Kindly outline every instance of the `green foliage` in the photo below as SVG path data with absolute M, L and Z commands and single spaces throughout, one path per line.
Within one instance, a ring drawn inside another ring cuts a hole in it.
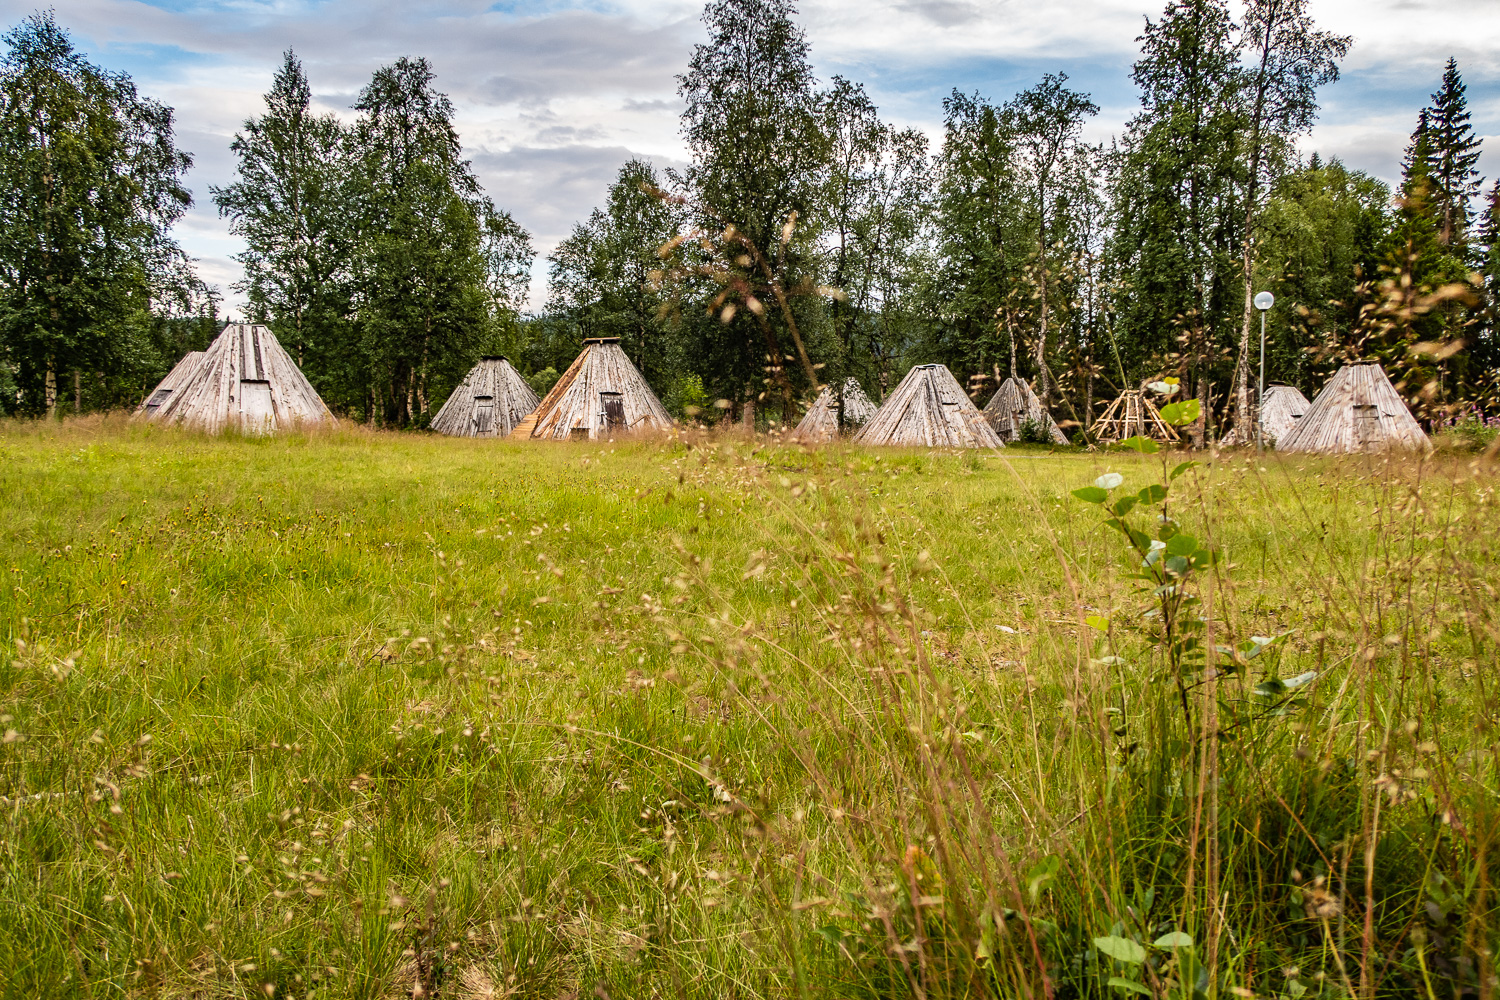
M 230 231 L 244 240 L 247 247 L 234 257 L 245 269 L 238 289 L 247 295 L 249 317 L 266 322 L 328 401 L 347 404 L 340 369 L 351 362 L 346 356 L 355 306 L 352 261 L 356 232 L 348 217 L 355 184 L 347 149 L 348 133 L 334 116 L 311 113 L 311 90 L 300 61 L 289 49 L 265 99 L 266 114 L 246 120 L 229 148 L 237 157 L 237 179 L 227 187 L 211 189 L 221 217 L 230 219 Z
M 240 258 L 252 317 L 268 321 L 331 406 L 381 423 L 421 427 L 431 416 L 430 400 L 443 398 L 483 353 L 522 354 L 526 340 L 519 316 L 534 254 L 526 231 L 483 195 L 460 148 L 451 101 L 435 88 L 427 60 L 404 58 L 377 71 L 355 106 L 362 116 L 347 130 L 333 117 L 310 114 L 311 90 L 299 61 L 289 51 L 266 97 L 266 114 L 246 121 L 232 147 L 238 158 L 236 182 L 213 192 L 221 212 L 248 244 Z
M 1047 445 L 1053 443 L 1047 423 L 1039 419 L 1029 418 L 1022 421 L 1018 430 L 1017 440 L 1022 443 L 1039 444 Z
M 50 11 L 32 15 L 5 36 L 6 52 L 0 66 L 0 244 L 0 363 L 13 390 L 0 395 L 0 407 L 32 414 L 49 410 L 68 382 L 88 383 L 94 405 L 135 404 L 141 382 L 177 360 L 157 357 L 149 335 L 153 314 L 212 317 L 212 304 L 168 231 L 192 201 L 181 180 L 193 159 L 175 146 L 173 110 L 139 94 L 129 77 L 88 63 Z
M 525 378 L 527 383 L 538 396 L 545 396 L 557 382 L 561 375 L 555 368 L 547 367 Z
M 662 402 L 674 417 L 711 421 L 713 412 L 710 408 L 712 400 L 704 386 L 702 378 L 693 374 L 683 374 L 674 379 Z
M 632 160 L 623 165 L 607 193 L 606 209 L 596 210 L 549 254 L 550 276 L 549 313 L 575 328 L 579 340 L 590 337 L 619 337 L 623 348 L 652 386 L 664 387 L 676 367 L 681 345 L 674 342 L 669 302 L 660 289 L 662 260 L 656 252 L 676 235 L 683 221 L 681 207 L 652 194 L 661 187 L 655 168 L 645 161 Z

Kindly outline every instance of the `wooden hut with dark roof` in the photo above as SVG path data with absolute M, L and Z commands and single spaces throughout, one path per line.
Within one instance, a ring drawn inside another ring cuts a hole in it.
M 152 407 L 150 397 L 137 415 L 139 419 L 176 424 L 217 434 L 231 427 L 250 433 L 268 433 L 295 427 L 331 426 L 338 423 L 312 386 L 266 326 L 254 324 L 229 324 L 158 405 Z
M 1290 432 L 1276 442 L 1277 451 L 1325 454 L 1344 454 L 1403 449 L 1420 450 L 1429 446 L 1429 439 L 1381 367 L 1377 363 L 1363 362 L 1343 366 L 1318 394 Z
M 826 386 L 791 434 L 789 439 L 805 443 L 827 443 L 838 439 L 840 433 L 838 409 L 838 397 L 833 386 Z M 843 383 L 841 392 L 844 409 L 844 423 L 846 430 L 854 430 L 864 425 L 878 410 L 856 379 L 850 376 Z
M 1023 426 L 1028 422 L 1038 425 L 1054 444 L 1067 445 L 1068 440 L 1027 382 L 1013 375 L 1005 380 L 982 411 L 988 423 L 1001 439 L 1008 442 L 1019 442 Z
M 618 338 L 591 338 L 584 341 L 582 352 L 533 411 L 512 430 L 509 437 L 519 440 L 540 440 L 593 439 L 621 434 L 669 430 L 673 425 L 672 419 L 621 347 Z
M 1311 405 L 1302 392 L 1293 386 L 1283 385 L 1274 385 L 1267 388 L 1260 410 L 1260 424 L 1264 443 L 1269 446 L 1285 438 L 1297 424 Z M 1222 438 L 1220 443 L 1225 446 L 1254 445 L 1256 437 L 1253 424 L 1246 439 L 1241 441 L 1238 425 Z
M 906 376 L 854 438 L 855 444 L 920 447 L 1001 448 L 1004 444 L 946 366 L 938 363 L 913 367 Z
M 505 437 L 529 414 L 538 406 L 539 398 L 514 367 L 503 356 L 488 356 L 481 359 L 454 390 L 431 421 L 431 430 L 450 436 L 485 438 Z

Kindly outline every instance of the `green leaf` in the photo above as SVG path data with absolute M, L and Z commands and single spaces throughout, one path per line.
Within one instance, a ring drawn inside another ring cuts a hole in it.
M 1111 976 L 1107 981 L 1109 986 L 1140 994 L 1149 997 L 1153 996 L 1151 991 L 1146 987 L 1136 982 L 1117 976 Z
M 1151 544 L 1151 539 L 1141 531 L 1133 528 L 1128 528 L 1128 534 L 1133 544 L 1142 551 L 1149 549 Z
M 1191 570 L 1191 564 L 1188 558 L 1184 556 L 1169 556 L 1164 564 L 1164 568 L 1169 572 L 1177 576 L 1184 576 Z
M 1145 961 L 1146 955 L 1145 949 L 1136 941 L 1118 936 L 1095 937 L 1092 942 L 1098 951 L 1116 960 L 1130 964 L 1141 964 Z
M 1112 512 L 1118 517 L 1122 517 L 1127 514 L 1137 504 L 1137 498 L 1132 496 L 1127 496 L 1121 498 L 1115 502 L 1111 508 Z
M 1175 556 L 1190 556 L 1198 547 L 1197 541 L 1193 536 L 1183 533 L 1178 533 L 1166 540 L 1166 550 L 1168 555 Z
M 1174 931 L 1159 937 L 1152 945 L 1158 948 L 1190 948 L 1194 944 L 1192 936 L 1180 931 Z
M 1201 403 L 1196 397 L 1165 405 L 1160 411 L 1163 421 L 1172 426 L 1183 426 L 1198 420 L 1201 414 Z
M 1268 698 L 1278 696 L 1286 691 L 1286 685 L 1280 678 L 1273 678 L 1259 683 L 1254 690 L 1254 694 L 1259 696 Z
M 1144 504 L 1158 503 L 1162 501 L 1167 497 L 1168 493 L 1167 489 L 1161 484 L 1152 484 L 1142 489 L 1136 496 Z
M 1130 449 L 1142 454 L 1153 454 L 1159 452 L 1159 445 L 1153 440 L 1144 436 L 1136 435 L 1118 442 L 1117 447 Z
M 1174 480 L 1184 473 L 1201 463 L 1194 461 L 1186 461 L 1176 466 L 1171 472 L 1169 478 Z
M 1096 504 L 1103 504 L 1108 498 L 1108 493 L 1103 489 L 1096 486 L 1092 486 L 1073 490 L 1072 495 L 1085 502 Z
M 1027 876 L 1029 893 L 1035 903 L 1042 888 L 1056 876 L 1060 870 L 1060 857 L 1054 854 L 1044 858 L 1031 868 Z
M 1099 631 L 1108 633 L 1110 626 L 1110 619 L 1106 617 L 1096 615 L 1092 615 L 1085 618 L 1085 624 Z

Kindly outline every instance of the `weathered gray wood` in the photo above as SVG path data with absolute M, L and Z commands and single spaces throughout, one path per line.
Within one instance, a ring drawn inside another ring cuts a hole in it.
M 1277 451 L 1328 454 L 1342 454 L 1400 449 L 1419 450 L 1431 445 L 1428 438 L 1380 366 L 1372 362 L 1343 366 L 1324 387 L 1293 427 L 1276 443 Z
M 1058 444 L 1068 444 L 1067 438 L 1043 406 L 1028 383 L 1016 377 L 1009 377 L 1001 385 L 982 412 L 990 425 L 1001 439 L 1011 443 L 1019 440 L 1022 425 L 1029 421 L 1041 424 L 1052 442 Z
M 483 357 L 447 399 L 430 424 L 432 430 L 446 435 L 472 437 L 506 437 L 538 404 L 539 398 L 505 357 Z
M 914 367 L 853 439 L 855 444 L 917 447 L 1002 448 L 1004 444 L 947 368 L 939 363 Z
M 133 416 L 148 420 L 154 419 L 157 411 L 176 393 L 205 357 L 205 352 L 195 351 L 187 354 L 177 363 L 164 379 L 145 396 L 134 411 Z
M 791 434 L 789 439 L 809 444 L 835 441 L 839 435 L 837 399 L 832 386 L 826 386 Z M 876 412 L 876 406 L 865 393 L 857 380 L 851 377 L 843 383 L 844 416 L 846 427 L 857 428 L 865 424 Z
M 519 422 L 509 435 L 513 439 L 591 439 L 621 434 L 669 430 L 673 425 L 673 420 L 620 346 L 618 338 L 592 338 L 584 341 L 583 350 L 532 413 Z M 624 420 L 623 428 L 609 426 L 601 393 L 618 393 Z
M 136 419 L 178 424 L 214 434 L 233 426 L 250 433 L 269 433 L 281 429 L 337 424 L 335 418 L 267 326 L 230 323 L 195 361 L 186 356 L 167 378 L 177 377 L 169 395 L 158 406 L 137 408 Z
M 1311 405 L 1301 391 L 1292 386 L 1274 385 L 1267 388 L 1260 410 L 1260 422 L 1262 429 L 1262 439 L 1269 446 L 1284 438 L 1303 416 Z M 1223 446 L 1252 445 L 1256 442 L 1253 424 L 1246 439 L 1242 441 L 1236 426 L 1219 441 Z

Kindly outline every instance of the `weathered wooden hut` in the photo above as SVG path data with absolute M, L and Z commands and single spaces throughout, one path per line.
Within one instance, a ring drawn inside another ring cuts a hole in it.
M 455 389 L 431 421 L 430 429 L 446 435 L 485 438 L 506 437 L 537 405 L 540 399 L 506 358 L 499 356 L 482 357 Z
M 1267 388 L 1260 410 L 1260 419 L 1263 441 L 1268 446 L 1274 445 L 1292 430 L 1311 405 L 1301 391 L 1292 386 L 1274 385 Z M 1222 445 L 1233 446 L 1240 444 L 1251 445 L 1256 444 L 1253 424 L 1246 439 L 1241 441 L 1238 427 L 1234 428 L 1220 440 Z
M 1005 380 L 982 411 L 988 423 L 1001 439 L 1008 442 L 1018 441 L 1024 424 L 1030 422 L 1041 426 L 1049 439 L 1055 444 L 1067 444 L 1068 440 L 1027 382 L 1013 376 Z
M 512 439 L 591 439 L 627 433 L 666 430 L 673 425 L 672 419 L 619 344 L 619 338 L 592 338 L 584 341 L 582 352 L 533 411 L 510 432 Z
M 1393 449 L 1423 449 L 1430 441 L 1380 366 L 1374 363 L 1358 363 L 1343 366 L 1318 394 L 1292 429 L 1276 442 L 1277 451 L 1328 454 L 1371 452 Z
M 137 415 L 139 419 L 178 424 L 216 434 L 231 426 L 252 433 L 267 433 L 298 426 L 334 425 L 336 420 L 300 370 L 265 325 L 228 324 L 195 365 L 186 370 L 165 398 L 152 408 L 150 398 Z
M 206 352 L 194 351 L 184 355 L 163 380 L 144 398 L 134 411 L 133 416 L 152 419 L 156 411 L 169 400 L 202 361 Z
M 839 436 L 838 397 L 833 386 L 826 386 L 791 434 L 789 439 L 805 443 L 826 443 L 836 440 Z M 854 377 L 845 379 L 841 389 L 846 429 L 855 429 L 863 425 L 873 416 L 877 408 Z
M 1174 443 L 1179 439 L 1174 429 L 1163 421 L 1158 410 L 1143 389 L 1123 391 L 1089 429 L 1089 434 L 1097 443 L 1110 444 L 1136 436 L 1142 436 L 1164 443 Z
M 1004 444 L 945 365 L 929 364 L 913 367 L 906 376 L 854 438 L 856 444 L 919 447 L 1001 448 Z

